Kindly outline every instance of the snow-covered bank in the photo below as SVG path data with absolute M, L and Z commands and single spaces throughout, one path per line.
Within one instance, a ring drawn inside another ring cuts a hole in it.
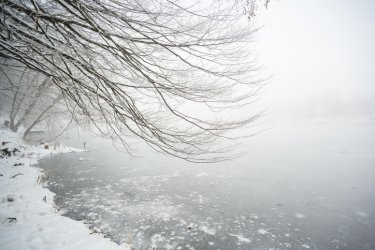
M 8 148 L 11 151 L 16 150 L 7 155 L 0 152 L 0 249 L 19 249 L 106 249 L 129 249 L 129 247 L 122 245 L 120 246 L 106 238 L 96 234 L 90 234 L 90 230 L 82 223 L 60 215 L 58 214 L 53 202 L 54 194 L 47 189 L 42 187 L 41 183 L 43 180 L 42 170 L 31 166 L 37 164 L 38 160 L 46 156 L 54 154 L 72 152 L 77 149 L 65 147 L 61 145 L 50 145 L 48 148 L 43 145 L 30 146 L 25 143 L 14 133 L 6 130 L 0 129 L 0 144 L 1 150 Z

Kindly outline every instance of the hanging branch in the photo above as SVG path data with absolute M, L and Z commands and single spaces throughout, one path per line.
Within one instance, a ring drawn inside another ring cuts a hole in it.
M 96 131 L 109 138 L 119 139 L 126 149 L 131 150 L 127 140 L 130 135 L 140 138 L 157 151 L 193 162 L 211 162 L 234 158 L 237 154 L 229 152 L 238 144 L 238 137 L 232 131 L 252 124 L 260 115 L 242 111 L 254 100 L 254 96 L 263 85 L 249 46 L 253 30 L 243 14 L 239 1 L 208 1 L 194 3 L 190 1 L 148 0 L 135 1 L 63 0 L 44 1 L 40 0 L 2 0 L 0 7 L 0 60 L 5 61 L 16 61 L 46 77 L 61 90 L 63 97 L 69 105 L 77 106 L 76 119 L 86 118 Z

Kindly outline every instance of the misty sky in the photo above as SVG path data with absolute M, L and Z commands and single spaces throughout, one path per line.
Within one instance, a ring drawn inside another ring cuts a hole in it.
M 321 106 L 344 102 L 349 104 L 345 109 L 353 108 L 352 103 L 375 103 L 374 67 L 375 63 L 375 0 L 363 0 L 357 1 L 351 0 L 281 0 L 279 1 L 272 1 L 268 9 L 260 11 L 256 21 L 256 25 L 264 25 L 263 29 L 255 36 L 256 45 L 259 61 L 270 73 L 274 74 L 273 79 L 266 89 L 262 97 L 262 101 L 270 111 L 277 115 L 290 111 L 297 110 L 304 112 L 305 107 L 317 102 Z

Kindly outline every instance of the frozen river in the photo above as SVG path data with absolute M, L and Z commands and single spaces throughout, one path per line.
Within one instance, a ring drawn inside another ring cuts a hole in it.
M 218 164 L 191 164 L 151 153 L 143 158 L 132 158 L 125 154 L 111 149 L 109 143 L 98 140 L 88 140 L 88 152 L 59 155 L 42 161 L 40 165 L 50 176 L 48 187 L 58 195 L 57 203 L 63 210 L 66 216 L 79 220 L 84 220 L 116 242 L 131 242 L 136 249 L 144 249 L 148 246 L 163 247 L 167 249 L 354 249 L 375 249 L 375 123 L 341 123 L 337 122 L 311 125 L 279 126 L 251 138 L 246 155 L 236 160 Z

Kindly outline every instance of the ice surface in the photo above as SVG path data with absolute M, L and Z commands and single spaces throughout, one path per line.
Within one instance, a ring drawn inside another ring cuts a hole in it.
M 114 151 L 98 152 L 97 148 L 78 155 L 61 155 L 41 161 L 40 167 L 52 173 L 48 187 L 59 195 L 57 204 L 63 208 L 66 216 L 85 221 L 118 243 L 129 241 L 138 248 L 153 244 L 160 248 L 167 247 L 179 249 L 305 249 L 302 244 L 314 249 L 372 249 L 375 245 L 372 233 L 375 229 L 375 209 L 374 182 L 375 176 L 373 147 L 375 148 L 375 124 L 323 123 L 278 128 L 253 138 L 248 155 L 235 161 L 219 164 L 206 165 L 202 164 L 194 165 L 151 154 L 144 158 L 132 159 Z M 77 161 L 81 156 L 85 161 Z

